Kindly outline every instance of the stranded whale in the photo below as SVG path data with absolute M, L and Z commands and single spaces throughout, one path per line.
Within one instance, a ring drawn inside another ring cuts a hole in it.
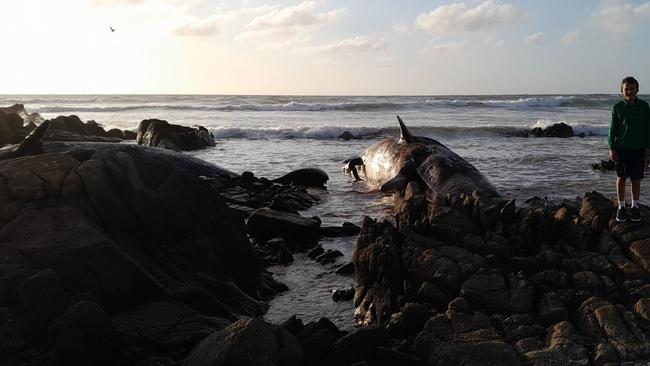
M 430 138 L 414 136 L 410 133 L 398 115 L 401 134 L 400 138 L 388 138 L 374 144 L 365 150 L 360 157 L 353 158 L 345 161 L 344 171 L 354 176 L 356 180 L 365 180 L 371 187 L 378 188 L 383 192 L 387 192 L 404 189 L 409 181 L 415 181 L 426 188 L 431 197 L 435 201 L 448 195 L 468 194 L 476 191 L 480 194 L 492 197 L 499 197 L 497 190 L 475 167 L 439 142 Z

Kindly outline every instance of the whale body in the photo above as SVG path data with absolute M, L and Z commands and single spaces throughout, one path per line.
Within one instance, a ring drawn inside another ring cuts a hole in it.
M 399 116 L 397 116 L 401 134 L 399 138 L 390 138 L 384 139 L 370 146 L 359 156 L 345 161 L 344 171 L 353 176 L 357 180 L 363 180 L 372 188 L 378 189 L 383 192 L 403 190 L 410 181 L 418 182 L 434 200 L 450 195 L 454 196 L 462 193 L 469 194 L 476 191 L 481 195 L 492 197 L 500 197 L 496 188 L 471 164 L 438 141 L 430 138 L 417 136 L 411 134 Z

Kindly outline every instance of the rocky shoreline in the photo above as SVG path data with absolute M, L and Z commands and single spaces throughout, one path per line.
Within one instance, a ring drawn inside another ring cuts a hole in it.
M 321 227 L 320 219 L 303 217 L 298 212 L 319 201 L 303 184 L 323 187 L 323 171 L 305 169 L 273 181 L 248 173 L 236 174 L 178 152 L 137 145 L 95 141 L 89 136 L 85 143 L 44 142 L 43 154 L 0 160 L 0 363 L 8 365 L 299 365 L 639 365 L 650 360 L 650 224 L 616 224 L 612 201 L 593 191 L 574 201 L 549 202 L 535 197 L 517 206 L 512 200 L 483 197 L 477 194 L 449 197 L 433 206 L 415 182 L 409 183 L 405 191 L 394 195 L 394 217 L 383 221 L 364 218 L 360 228 L 350 222 L 340 227 Z M 342 331 L 326 318 L 305 324 L 294 316 L 277 325 L 260 319 L 267 308 L 267 299 L 288 288 L 275 280 L 265 266 L 290 262 L 295 251 L 309 252 L 315 264 L 331 262 L 339 254 L 318 247 L 319 237 L 358 236 L 352 263 L 340 267 L 341 273 L 354 273 L 357 288 L 334 293 L 336 300 L 353 297 L 358 328 L 350 332 Z M 650 222 L 650 208 L 641 206 L 644 223 Z M 75 121 L 58 125 L 82 126 Z M 152 135 L 148 141 L 163 141 Z

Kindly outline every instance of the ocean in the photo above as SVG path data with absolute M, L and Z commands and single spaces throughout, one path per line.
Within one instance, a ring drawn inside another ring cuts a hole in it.
M 436 139 L 470 162 L 488 178 L 505 198 L 514 198 L 520 203 L 533 196 L 572 199 L 594 190 L 611 197 L 615 196 L 614 175 L 593 170 L 590 165 L 608 157 L 606 138 L 612 107 L 621 97 L 617 95 L 590 95 L 375 96 L 231 96 L 207 95 L 0 95 L 0 107 L 22 102 L 29 113 L 38 111 L 45 119 L 63 115 L 78 115 L 83 121 L 94 120 L 105 127 L 135 130 L 142 119 L 156 118 L 187 126 L 203 125 L 214 134 L 217 146 L 189 154 L 236 172 L 251 171 L 257 176 L 275 178 L 298 168 L 319 167 L 330 175 L 326 191 L 314 191 L 323 201 L 302 214 L 308 216 L 318 215 L 325 225 L 341 225 L 345 220 L 359 225 L 364 215 L 380 219 L 390 214 L 391 196 L 371 191 L 361 182 L 353 182 L 341 172 L 342 160 L 359 155 L 364 149 L 382 138 L 400 136 L 396 116 L 400 116 L 413 134 Z M 354 286 L 354 278 L 335 274 L 334 269 L 351 259 L 356 237 L 321 240 L 324 249 L 339 249 L 345 255 L 334 265 L 321 265 L 298 252 L 292 265 L 270 267 L 276 278 L 290 286 L 290 291 L 273 298 L 266 320 L 280 322 L 295 314 L 306 322 L 326 316 L 344 330 L 353 327 L 353 306 L 350 301 L 336 303 L 331 300 L 331 290 Z M 517 132 L 560 122 L 566 123 L 585 137 L 559 138 L 514 137 Z M 338 137 L 346 130 L 360 138 L 346 141 Z

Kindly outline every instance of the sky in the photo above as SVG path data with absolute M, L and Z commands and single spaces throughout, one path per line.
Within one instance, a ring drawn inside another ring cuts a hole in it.
M 364 95 L 529 94 L 618 93 L 621 78 L 631 74 L 639 80 L 642 93 L 650 89 L 650 1 L 622 0 L 546 0 L 542 1 L 488 0 L 348 0 L 1 0 L 0 42 L 3 50 L 0 60 L 0 94 L 267 94 Z

